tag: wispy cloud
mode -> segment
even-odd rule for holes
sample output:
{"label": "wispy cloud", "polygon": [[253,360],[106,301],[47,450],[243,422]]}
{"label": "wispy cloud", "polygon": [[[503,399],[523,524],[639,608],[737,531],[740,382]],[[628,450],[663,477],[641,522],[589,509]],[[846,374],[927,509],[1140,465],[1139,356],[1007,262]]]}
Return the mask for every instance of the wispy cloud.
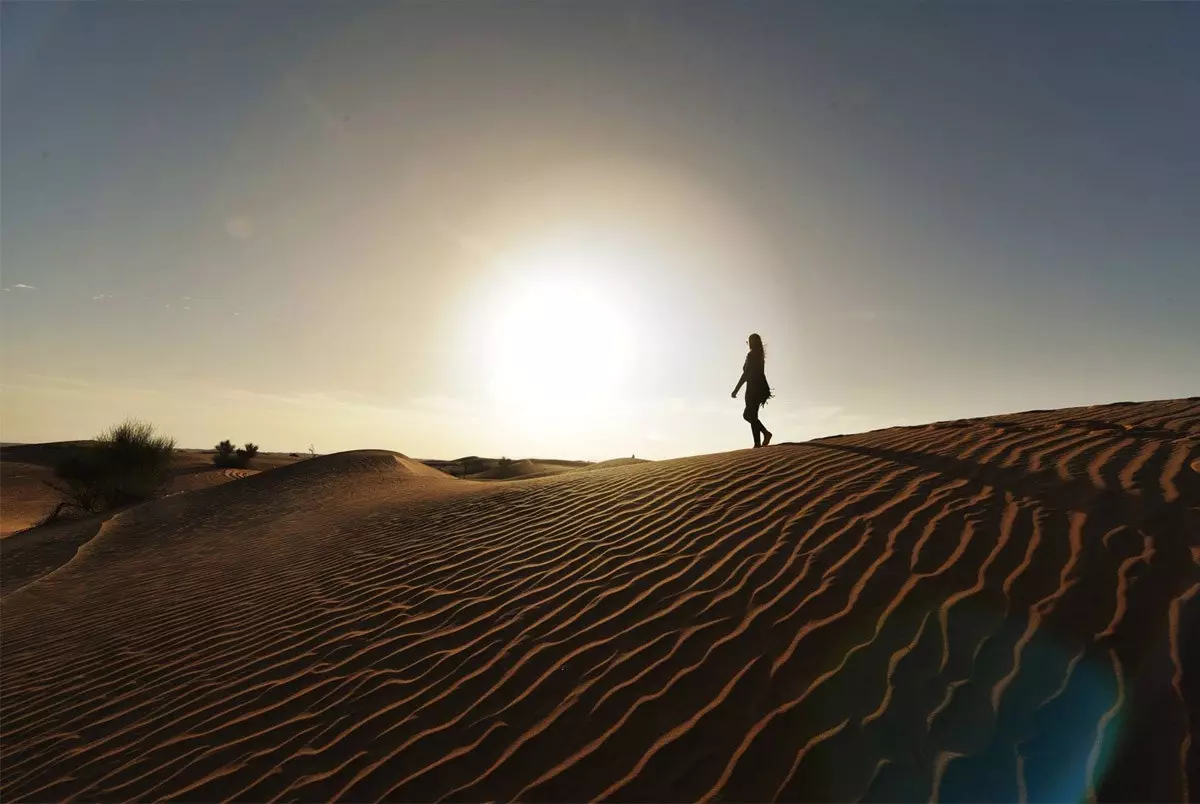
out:
{"label": "wispy cloud", "polygon": [[112,294],[101,293],[92,297],[93,300],[107,300],[113,298]]}
{"label": "wispy cloud", "polygon": [[2,384],[6,389],[58,394],[79,394],[93,390],[92,384],[87,381],[74,378],[43,374],[31,372],[18,372],[13,375],[19,381],[15,382],[6,381]]}
{"label": "wispy cloud", "polygon": [[45,385],[76,387],[91,387],[91,382],[77,378],[58,375],[53,375],[34,372],[19,372],[17,376],[32,380],[40,384]]}
{"label": "wispy cloud", "polygon": [[159,396],[162,392],[156,388],[136,387],[127,387],[71,377],[30,372],[16,372],[12,375],[17,382],[3,382],[3,388],[11,391],[20,390],[42,395],[64,396],[77,400],[79,404],[93,404],[99,399],[121,399],[131,397]]}
{"label": "wispy cloud", "polygon": [[351,390],[319,391],[299,391],[288,393],[276,393],[256,391],[242,388],[226,388],[213,391],[219,398],[240,402],[263,404],[284,405],[317,410],[371,412],[394,414],[429,410],[428,406],[408,400],[397,402]]}
{"label": "wispy cloud", "polygon": [[247,216],[243,215],[233,215],[226,218],[224,222],[224,226],[227,234],[232,238],[238,240],[246,240],[254,236],[255,230],[255,226],[253,220]]}
{"label": "wispy cloud", "polygon": [[433,225],[436,231],[449,240],[467,254],[489,264],[497,261],[495,250],[488,244],[480,239],[469,234],[456,227],[442,217],[434,221]]}
{"label": "wispy cloud", "polygon": [[341,118],[313,92],[299,74],[293,73],[285,77],[285,89],[305,106],[312,116],[316,118],[331,135],[338,137],[345,135],[346,131],[346,118]]}

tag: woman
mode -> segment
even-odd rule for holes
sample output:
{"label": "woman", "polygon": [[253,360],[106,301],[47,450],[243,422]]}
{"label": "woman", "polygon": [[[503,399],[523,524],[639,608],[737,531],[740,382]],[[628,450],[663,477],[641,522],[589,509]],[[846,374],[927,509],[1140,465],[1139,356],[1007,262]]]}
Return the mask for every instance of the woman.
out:
{"label": "woman", "polygon": [[744,419],[750,424],[755,447],[764,447],[770,444],[772,433],[763,425],[758,416],[758,409],[773,395],[765,376],[765,352],[760,336],[756,333],[750,335],[748,339],[749,352],[744,363],[742,374],[730,397],[735,398],[744,383],[746,386]]}

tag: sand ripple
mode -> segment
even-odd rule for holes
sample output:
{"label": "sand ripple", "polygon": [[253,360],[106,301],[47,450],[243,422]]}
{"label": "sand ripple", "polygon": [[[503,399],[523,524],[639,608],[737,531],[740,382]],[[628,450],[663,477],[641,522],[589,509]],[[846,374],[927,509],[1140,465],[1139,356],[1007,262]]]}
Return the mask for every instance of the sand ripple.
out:
{"label": "sand ripple", "polygon": [[1190,733],[1200,714],[1200,400],[1181,400],[1014,414],[506,483],[455,480],[389,452],[356,452],[320,458],[141,506],[106,522],[66,565],[4,599],[0,756],[3,800],[223,799],[272,800],[637,800],[1186,799],[1200,789],[1200,757]]}

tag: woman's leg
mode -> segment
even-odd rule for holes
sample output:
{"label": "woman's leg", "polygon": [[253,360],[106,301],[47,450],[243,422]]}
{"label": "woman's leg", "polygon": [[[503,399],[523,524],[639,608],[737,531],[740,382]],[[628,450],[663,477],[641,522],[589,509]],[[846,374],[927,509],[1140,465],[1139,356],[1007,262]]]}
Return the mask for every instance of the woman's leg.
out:
{"label": "woman's leg", "polygon": [[763,429],[758,419],[758,405],[747,401],[743,415],[743,417],[750,425],[755,447],[761,447],[761,430]]}

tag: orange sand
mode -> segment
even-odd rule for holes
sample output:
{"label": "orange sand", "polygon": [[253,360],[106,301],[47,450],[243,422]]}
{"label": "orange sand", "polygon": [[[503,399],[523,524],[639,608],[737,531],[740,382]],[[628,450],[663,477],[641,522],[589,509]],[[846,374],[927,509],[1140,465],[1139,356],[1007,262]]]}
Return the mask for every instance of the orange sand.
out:
{"label": "orange sand", "polygon": [[[85,441],[39,444],[7,445],[0,450],[0,539],[38,524],[63,498],[50,484],[56,482],[52,468],[67,450],[91,443]],[[302,459],[279,453],[260,453],[250,469],[224,469],[213,466],[211,451],[186,449],[176,451],[171,480],[164,492],[171,493],[209,487],[250,475],[262,470],[290,464]]]}
{"label": "orange sand", "polygon": [[1191,737],[1200,706],[1200,399],[1015,414],[507,482],[459,480],[388,451],[335,454],[132,508],[105,522],[66,565],[4,597],[0,678],[0,799],[12,800],[111,799],[668,801],[1054,799],[1184,800],[1200,795],[1200,751]]}

